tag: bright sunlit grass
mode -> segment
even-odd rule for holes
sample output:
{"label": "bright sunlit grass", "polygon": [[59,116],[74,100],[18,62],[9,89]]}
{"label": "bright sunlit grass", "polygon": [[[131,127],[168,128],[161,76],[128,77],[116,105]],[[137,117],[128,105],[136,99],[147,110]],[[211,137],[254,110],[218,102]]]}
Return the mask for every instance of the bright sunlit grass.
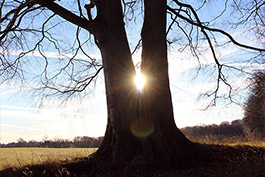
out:
{"label": "bright sunlit grass", "polygon": [[65,161],[69,161],[73,160],[77,158],[81,158],[88,157],[89,155],[97,150],[97,148],[1,148],[0,155],[0,171],[7,168],[11,167],[14,168],[22,168],[29,165],[38,165],[48,163],[59,164]]}
{"label": "bright sunlit grass", "polygon": [[139,90],[141,92],[143,90],[146,80],[145,76],[140,73],[136,73],[136,75],[134,79],[134,83],[136,84],[137,90]]}
{"label": "bright sunlit grass", "polygon": [[217,145],[234,146],[245,146],[260,147],[265,148],[265,142],[263,141],[248,141],[244,138],[240,136],[231,136],[233,137],[219,136],[210,135],[206,136],[187,136],[191,141],[202,144],[213,144]]}

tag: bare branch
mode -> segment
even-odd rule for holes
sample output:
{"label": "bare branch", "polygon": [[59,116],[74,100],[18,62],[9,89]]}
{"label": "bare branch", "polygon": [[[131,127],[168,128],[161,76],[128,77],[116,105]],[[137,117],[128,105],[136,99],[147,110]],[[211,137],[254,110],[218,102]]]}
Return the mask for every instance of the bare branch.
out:
{"label": "bare branch", "polygon": [[50,0],[35,0],[33,1],[43,6],[48,8],[48,9],[52,11],[56,14],[60,16],[66,20],[89,31],[89,32],[93,33],[93,21],[88,21],[87,19],[80,17],[79,17],[68,10],[62,7],[56,3]]}
{"label": "bare branch", "polygon": [[193,8],[193,7],[188,4],[185,4],[180,2],[176,0],[173,0],[174,2],[180,6],[186,7],[190,9],[195,17],[196,19],[196,21],[194,21],[182,15],[177,13],[174,9],[168,6],[167,7],[168,10],[176,15],[180,18],[186,21],[191,24],[199,27],[204,30],[208,30],[214,32],[218,32],[224,35],[229,38],[231,42],[232,42],[236,45],[243,48],[254,50],[261,52],[265,52],[265,49],[259,48],[254,47],[243,44],[242,44],[238,42],[228,33],[220,29],[212,28],[206,26],[202,24],[196,12]]}
{"label": "bare branch", "polygon": [[39,89],[41,90],[48,89],[58,92],[56,93],[67,94],[67,97],[71,97],[73,94],[83,92],[90,84],[98,75],[103,68],[103,66],[102,66],[91,76],[86,77],[84,80],[80,80],[76,81],[76,84],[72,87],[66,86],[61,84],[62,88],[54,87],[47,84],[40,88]]}

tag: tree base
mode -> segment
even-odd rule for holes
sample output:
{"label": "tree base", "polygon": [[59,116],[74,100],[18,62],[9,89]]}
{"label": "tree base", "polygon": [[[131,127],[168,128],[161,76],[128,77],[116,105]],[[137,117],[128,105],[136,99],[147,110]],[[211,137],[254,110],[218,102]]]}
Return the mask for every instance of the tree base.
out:
{"label": "tree base", "polygon": [[128,164],[137,167],[137,169],[145,170],[154,168],[169,169],[187,169],[192,168],[206,162],[210,160],[207,152],[208,150],[202,145],[193,143],[186,138],[179,130],[174,134],[165,133],[166,135],[159,137],[155,136],[151,136],[147,138],[137,138],[133,136],[125,136],[126,138],[131,137],[126,141],[122,141],[117,143],[116,139],[112,137],[114,135],[111,131],[111,129],[107,129],[106,135],[104,140],[101,146],[92,158],[99,160],[107,161],[111,163],[117,168],[126,168]]}

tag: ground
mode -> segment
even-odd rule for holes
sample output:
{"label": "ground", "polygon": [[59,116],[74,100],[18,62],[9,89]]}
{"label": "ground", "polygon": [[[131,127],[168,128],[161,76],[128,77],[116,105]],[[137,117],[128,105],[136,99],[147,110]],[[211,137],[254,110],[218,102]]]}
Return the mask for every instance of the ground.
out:
{"label": "ground", "polygon": [[65,162],[62,164],[48,164],[38,165],[16,169],[10,168],[0,172],[0,176],[10,177],[11,176],[50,176],[72,176],[105,177],[147,177],[151,176],[158,177],[204,177],[254,177],[265,177],[265,147],[239,146],[210,145],[205,145],[209,150],[209,154],[207,154],[213,158],[210,162],[201,164],[200,166],[187,170],[168,170],[156,168],[147,170],[136,165],[137,163],[137,159],[128,163],[126,167],[122,169],[117,169],[112,163],[105,161],[98,160],[94,161],[89,158],[77,159],[73,162]]}

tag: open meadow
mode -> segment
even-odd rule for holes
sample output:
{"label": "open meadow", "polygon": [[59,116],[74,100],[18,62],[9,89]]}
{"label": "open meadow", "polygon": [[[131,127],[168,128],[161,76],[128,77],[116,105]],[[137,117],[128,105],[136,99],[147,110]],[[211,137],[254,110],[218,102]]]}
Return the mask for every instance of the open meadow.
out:
{"label": "open meadow", "polygon": [[22,168],[26,166],[39,165],[48,163],[53,164],[59,164],[66,161],[70,161],[79,158],[87,157],[87,156],[96,151],[97,148],[1,148],[0,151],[0,171],[7,168]]}
{"label": "open meadow", "polygon": [[258,142],[254,143],[237,141],[235,144],[234,140],[230,142],[219,141],[215,138],[211,137],[207,142],[203,139],[199,138],[192,139],[201,143],[207,150],[207,156],[211,157],[211,160],[196,167],[191,169],[175,170],[170,170],[155,168],[147,171],[140,168],[136,165],[134,160],[128,163],[125,168],[118,170],[110,162],[101,160],[91,161],[87,158],[91,153],[95,152],[98,148],[1,148],[0,153],[0,176],[10,177],[17,176],[69,176],[91,176],[128,177],[133,177],[137,176],[146,177],[152,176],[153,177],[166,177],[170,176],[179,177],[190,177],[194,176],[199,177],[217,176],[236,177],[258,177],[265,176],[265,170],[264,166],[265,162],[265,146],[264,142]]}

